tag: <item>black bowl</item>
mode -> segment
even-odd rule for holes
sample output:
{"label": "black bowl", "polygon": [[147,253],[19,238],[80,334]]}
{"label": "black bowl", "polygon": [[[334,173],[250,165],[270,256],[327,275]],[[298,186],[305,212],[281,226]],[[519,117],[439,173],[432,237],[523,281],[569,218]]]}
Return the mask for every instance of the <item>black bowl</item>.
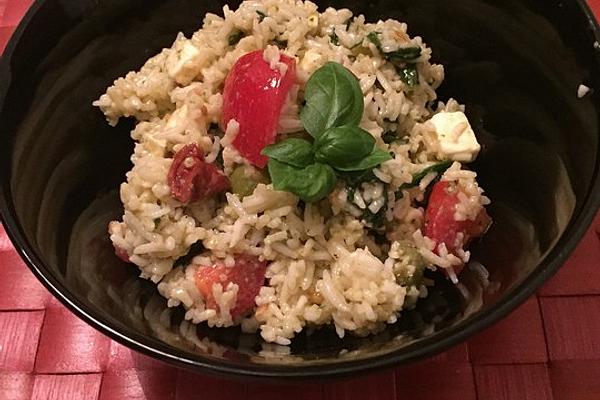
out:
{"label": "black bowl", "polygon": [[350,8],[372,20],[391,17],[408,22],[411,34],[419,34],[434,48],[435,60],[445,64],[448,78],[440,91],[441,98],[455,97],[464,102],[485,148],[474,167],[493,202],[490,211],[496,223],[474,250],[474,257],[490,271],[491,284],[484,289],[475,270],[465,270],[462,291],[442,279],[430,296],[383,332],[371,337],[338,339],[328,328],[299,336],[290,348],[266,346],[255,336],[243,335],[236,329],[209,329],[181,324],[181,310],[166,311],[165,303],[151,284],[136,278],[137,270],[117,260],[106,236],[106,223],[121,213],[116,189],[128,170],[132,144],[128,135],[133,123],[122,122],[114,129],[107,126],[101,113],[90,105],[115,78],[139,66],[162,47],[170,45],[178,31],[189,34],[198,28],[206,11],[219,12],[222,1],[192,0],[37,0],[10,41],[1,64],[0,121],[0,210],[7,232],[32,270],[50,291],[81,318],[119,342],[157,358],[198,370],[257,377],[287,378],[340,376],[414,360],[439,352],[497,321],[529,296],[560,267],[587,228],[600,202],[598,167],[598,98],[594,92],[580,99],[576,94],[580,83],[599,89],[600,66],[598,56],[598,27],[583,0],[461,0],[379,1],[335,0],[326,5]]}

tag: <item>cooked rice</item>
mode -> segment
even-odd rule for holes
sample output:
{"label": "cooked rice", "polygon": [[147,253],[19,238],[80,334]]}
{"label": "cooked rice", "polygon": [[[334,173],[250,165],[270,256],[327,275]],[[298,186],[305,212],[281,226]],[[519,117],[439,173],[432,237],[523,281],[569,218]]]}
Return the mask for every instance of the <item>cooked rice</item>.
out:
{"label": "cooked rice", "polygon": [[[170,307],[182,305],[186,310],[185,319],[194,323],[206,322],[211,326],[228,326],[241,323],[245,331],[259,329],[264,340],[284,346],[305,327],[333,323],[340,338],[348,331],[362,335],[380,330],[386,323],[394,323],[400,311],[427,294],[426,286],[401,286],[396,280],[395,273],[414,274],[415,267],[393,247],[400,241],[410,242],[433,268],[445,268],[453,281],[458,281],[453,268],[469,261],[468,251],[456,256],[423,235],[424,210],[416,204],[438,175],[430,172],[416,188],[400,188],[412,181],[413,175],[443,158],[435,132],[428,120],[437,112],[465,110],[455,100],[435,104],[437,88],[444,78],[443,66],[430,63],[431,51],[420,37],[408,37],[406,23],[390,20],[367,23],[362,15],[354,17],[351,24],[345,24],[353,16],[350,10],[329,8],[320,13],[310,1],[264,0],[243,2],[235,12],[224,6],[224,17],[207,13],[202,28],[189,38],[179,33],[173,45],[147,61],[141,69],[117,80],[96,103],[112,126],[122,117],[134,117],[139,122],[131,134],[136,144],[132,157],[133,167],[119,191],[124,208],[123,220],[111,222],[108,230],[113,244],[131,255],[130,260],[140,268],[141,277],[153,280]],[[232,66],[243,54],[265,48],[264,57],[273,68],[285,73],[288,66],[279,60],[282,53],[297,60],[297,83],[291,90],[278,123],[278,134],[283,136],[303,129],[298,115],[302,100],[302,88],[312,73],[327,61],[339,62],[358,77],[366,108],[359,125],[376,138],[379,146],[393,152],[394,158],[373,171],[380,182],[363,184],[348,200],[348,190],[340,185],[324,202],[298,207],[298,198],[290,193],[275,191],[271,185],[259,184],[251,195],[243,198],[228,192],[223,203],[209,200],[184,205],[171,197],[167,176],[173,154],[188,143],[196,143],[209,163],[215,161],[222,149],[225,174],[229,174],[234,166],[246,162],[232,146],[240,125],[230,120],[221,139],[210,129],[221,120],[223,82]],[[219,260],[234,269],[234,254],[250,254],[269,262],[265,283],[256,299],[257,308],[249,318],[234,321],[230,314],[240,288],[234,284],[212,286],[217,309],[208,308],[194,281],[198,265],[209,265]],[[474,219],[483,206],[490,202],[475,181],[476,175],[456,162],[440,177],[463,187],[455,214],[456,220]],[[379,31],[384,52],[398,47],[419,46],[422,50],[417,64],[420,80],[411,90],[365,35]],[[386,235],[392,245],[385,249],[376,244],[361,216],[367,210],[375,215],[383,209],[390,228]],[[199,240],[206,250],[187,265],[173,266]],[[383,133],[392,131],[406,140],[386,145],[381,139]],[[231,31],[245,31],[245,35],[234,47],[227,44]],[[275,40],[288,42],[284,50],[270,44]],[[330,37],[334,31],[341,45],[332,45]],[[267,15],[261,22],[257,10]],[[362,51],[353,50],[358,43]]]}

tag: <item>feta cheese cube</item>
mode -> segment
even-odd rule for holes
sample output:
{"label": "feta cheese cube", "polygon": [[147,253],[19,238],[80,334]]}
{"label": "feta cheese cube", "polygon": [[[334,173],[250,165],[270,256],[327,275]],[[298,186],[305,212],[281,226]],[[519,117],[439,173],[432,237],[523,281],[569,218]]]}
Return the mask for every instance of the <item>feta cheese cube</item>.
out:
{"label": "feta cheese cube", "polygon": [[176,44],[175,48],[171,52],[168,57],[166,63],[167,71],[170,77],[180,84],[185,85],[190,83],[200,71],[202,66],[200,60],[202,56],[202,52],[188,40],[184,40]]}
{"label": "feta cheese cube", "polygon": [[471,162],[476,158],[480,150],[480,146],[466,116],[463,112],[442,112],[433,116],[430,121],[435,128],[439,144],[440,152],[447,156],[450,160],[462,162]]}
{"label": "feta cheese cube", "polygon": [[321,54],[317,51],[310,49],[305,52],[305,53],[300,62],[299,67],[301,70],[312,73],[315,69],[319,67],[321,63]]}

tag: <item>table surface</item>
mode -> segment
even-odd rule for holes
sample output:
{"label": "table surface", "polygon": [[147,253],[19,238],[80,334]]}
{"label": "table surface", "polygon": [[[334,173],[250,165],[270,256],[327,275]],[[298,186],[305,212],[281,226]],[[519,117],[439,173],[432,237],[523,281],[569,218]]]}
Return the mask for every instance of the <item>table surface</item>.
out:
{"label": "table surface", "polygon": [[[299,386],[241,382],[195,374],[174,368],[127,349],[86,325],[57,302],[37,281],[18,256],[0,225],[0,337],[0,400],[34,399],[47,400],[115,400],[119,399],[180,400],[196,398],[209,399],[340,399],[438,399],[469,400],[473,399],[566,400],[600,400],[600,269],[597,264],[600,259],[600,241],[596,229],[600,228],[600,213],[590,230],[565,266],[542,289],[504,320],[468,341],[429,360],[349,380]],[[4,47],[10,35],[33,0],[0,0],[0,50]],[[600,0],[590,0],[596,15],[600,17]]]}

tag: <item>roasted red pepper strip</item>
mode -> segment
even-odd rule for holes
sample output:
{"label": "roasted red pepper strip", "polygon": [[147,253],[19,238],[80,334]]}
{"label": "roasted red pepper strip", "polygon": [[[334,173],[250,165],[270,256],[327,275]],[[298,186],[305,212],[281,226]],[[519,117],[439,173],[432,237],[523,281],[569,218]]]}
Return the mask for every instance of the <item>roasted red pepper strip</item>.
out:
{"label": "roasted red pepper strip", "polygon": [[171,190],[171,196],[182,203],[193,202],[212,195],[226,191],[230,187],[230,183],[227,177],[213,164],[205,162],[202,154],[196,144],[188,144],[178,151],[175,155],[167,177],[169,186]]}

